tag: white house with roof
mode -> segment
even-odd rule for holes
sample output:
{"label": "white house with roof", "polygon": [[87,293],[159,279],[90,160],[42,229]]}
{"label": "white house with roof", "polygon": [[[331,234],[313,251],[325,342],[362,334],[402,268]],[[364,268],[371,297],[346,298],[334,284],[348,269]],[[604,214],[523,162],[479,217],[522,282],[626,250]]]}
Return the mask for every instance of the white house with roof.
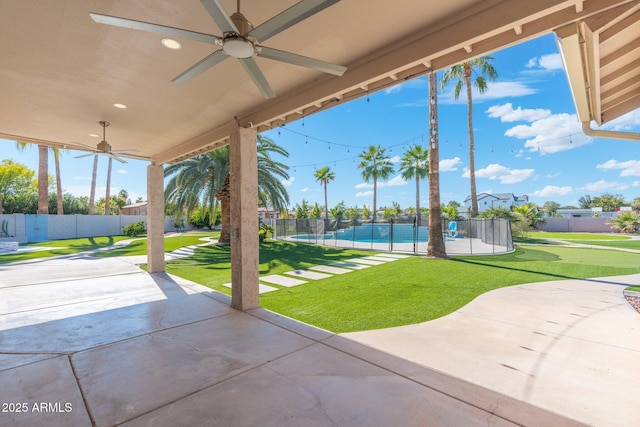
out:
{"label": "white house with roof", "polygon": [[[499,193],[495,194],[487,193],[480,193],[477,195],[478,203],[478,212],[481,213],[488,209],[501,207],[510,210],[516,206],[521,206],[526,204],[530,201],[528,195],[517,196],[512,193]],[[469,195],[464,201],[464,205],[469,211],[471,208],[471,198]]]}

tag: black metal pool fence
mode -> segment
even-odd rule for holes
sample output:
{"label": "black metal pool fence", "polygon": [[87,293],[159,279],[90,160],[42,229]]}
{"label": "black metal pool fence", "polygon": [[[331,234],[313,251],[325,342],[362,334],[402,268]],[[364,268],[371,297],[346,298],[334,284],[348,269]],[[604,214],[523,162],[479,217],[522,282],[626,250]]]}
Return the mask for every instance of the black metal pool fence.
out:
{"label": "black metal pool fence", "polygon": [[[265,221],[270,223],[274,230],[273,239],[301,242],[336,247],[411,253],[426,253],[428,236],[428,219],[422,219],[418,222],[414,220],[392,220],[384,222],[359,222],[304,218],[302,219],[273,219]],[[512,238],[510,223],[507,219],[465,219],[452,221],[443,220],[443,234],[447,253],[451,255],[472,254],[495,254],[512,252],[514,248]]]}

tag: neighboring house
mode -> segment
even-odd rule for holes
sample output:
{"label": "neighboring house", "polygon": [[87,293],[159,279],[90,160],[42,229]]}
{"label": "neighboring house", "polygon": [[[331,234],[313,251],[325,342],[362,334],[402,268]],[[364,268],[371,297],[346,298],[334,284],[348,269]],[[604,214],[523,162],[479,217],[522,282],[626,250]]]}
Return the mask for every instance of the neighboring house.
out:
{"label": "neighboring house", "polygon": [[[477,195],[478,201],[478,210],[480,214],[488,209],[502,207],[511,210],[513,207],[525,205],[529,202],[529,198],[527,195],[517,196],[511,193],[499,193],[495,194],[485,193],[480,193]],[[467,209],[471,210],[471,197],[469,196],[464,201],[464,205]],[[463,209],[460,209],[460,213],[464,214]]]}
{"label": "neighboring house", "polygon": [[263,220],[268,219],[281,219],[281,213],[271,208],[258,207],[258,213],[259,217]]}
{"label": "neighboring house", "polygon": [[137,203],[129,205],[124,206],[121,210],[121,214],[124,215],[147,215],[147,202],[139,202],[141,203]]}

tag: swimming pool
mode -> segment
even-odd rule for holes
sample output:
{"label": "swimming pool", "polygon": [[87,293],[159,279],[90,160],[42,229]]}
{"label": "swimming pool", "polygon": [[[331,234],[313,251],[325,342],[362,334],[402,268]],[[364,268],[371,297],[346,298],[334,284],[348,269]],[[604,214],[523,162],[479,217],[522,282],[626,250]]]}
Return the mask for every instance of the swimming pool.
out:
{"label": "swimming pool", "polygon": [[293,239],[314,241],[319,240],[329,241],[334,240],[342,240],[366,243],[372,242],[377,243],[413,243],[415,239],[419,242],[426,242],[428,238],[428,227],[424,226],[414,227],[414,224],[401,224],[375,223],[351,227],[326,234],[321,234],[317,235],[311,234],[300,234],[292,237]]}

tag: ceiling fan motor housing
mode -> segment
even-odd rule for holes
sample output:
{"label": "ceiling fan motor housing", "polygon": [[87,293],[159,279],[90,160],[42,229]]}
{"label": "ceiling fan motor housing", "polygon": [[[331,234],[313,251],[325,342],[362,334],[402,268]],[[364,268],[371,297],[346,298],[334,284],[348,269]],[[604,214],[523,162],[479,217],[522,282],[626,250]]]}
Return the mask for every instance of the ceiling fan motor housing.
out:
{"label": "ceiling fan motor housing", "polygon": [[103,152],[111,152],[111,146],[104,140],[97,144],[97,149]]}

